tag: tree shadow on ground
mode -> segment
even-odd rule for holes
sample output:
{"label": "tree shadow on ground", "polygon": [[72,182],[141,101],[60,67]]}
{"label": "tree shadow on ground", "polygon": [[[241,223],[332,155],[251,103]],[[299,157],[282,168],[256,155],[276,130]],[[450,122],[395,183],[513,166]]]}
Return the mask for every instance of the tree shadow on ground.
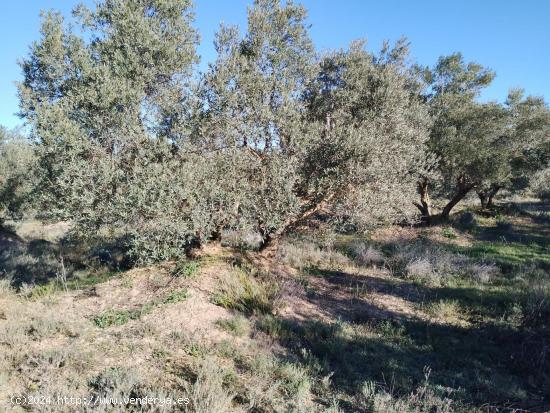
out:
{"label": "tree shadow on ground", "polygon": [[431,369],[430,386],[459,404],[493,406],[486,411],[495,411],[499,408],[520,408],[532,411],[542,411],[550,406],[548,388],[550,380],[542,370],[540,377],[534,378],[533,368],[539,368],[541,361],[533,351],[525,351],[525,335],[516,331],[504,328],[469,328],[440,324],[414,319],[406,319],[397,314],[383,320],[374,318],[355,323],[283,320],[284,332],[280,336],[280,343],[297,354],[305,349],[319,361],[324,375],[330,375],[334,388],[351,396],[358,393],[362,384],[368,380],[382,385],[398,395],[405,396],[412,393],[423,381],[426,366]]}
{"label": "tree shadow on ground", "polygon": [[69,280],[79,272],[87,273],[96,270],[112,272],[128,268],[132,265],[124,248],[124,240],[115,240],[92,245],[65,238],[56,243],[41,239],[24,240],[15,233],[6,229],[0,229],[0,278],[7,278],[15,288],[19,288],[23,285],[46,285],[61,276]]}

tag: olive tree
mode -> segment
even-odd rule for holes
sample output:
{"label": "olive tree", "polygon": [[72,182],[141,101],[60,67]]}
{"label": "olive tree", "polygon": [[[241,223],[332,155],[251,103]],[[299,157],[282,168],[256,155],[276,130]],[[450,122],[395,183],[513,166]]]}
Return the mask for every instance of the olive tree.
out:
{"label": "olive tree", "polygon": [[498,173],[485,177],[484,181],[476,190],[481,201],[482,207],[491,207],[493,198],[499,190],[504,188],[511,190],[526,188],[531,176],[539,170],[546,167],[550,162],[550,111],[542,97],[524,96],[524,91],[520,89],[511,89],[505,104],[508,114],[507,121],[507,127],[504,133],[506,145],[502,150],[502,155],[496,159],[501,163]]}
{"label": "olive tree", "polygon": [[247,228],[261,233],[264,247],[272,246],[280,236],[305,223],[319,211],[329,212],[335,221],[347,219],[362,227],[378,222],[401,218],[410,212],[412,196],[410,190],[422,146],[427,137],[427,113],[422,103],[410,89],[412,79],[404,63],[407,48],[400,44],[392,50],[387,48],[378,56],[368,53],[361,43],[353,44],[349,50],[332,53],[316,60],[306,28],[304,8],[290,3],[284,5],[272,0],[258,0],[249,11],[248,31],[241,37],[236,28],[222,27],[217,37],[218,58],[204,78],[201,92],[206,101],[196,138],[205,155],[206,162],[224,165],[209,183],[216,182],[216,192],[220,197],[211,213],[220,228]]}
{"label": "olive tree", "polygon": [[161,252],[181,248],[182,242],[196,236],[184,203],[186,166],[177,148],[182,128],[172,126],[184,124],[185,110],[192,68],[197,59],[195,52],[197,35],[192,26],[191,2],[184,0],[104,0],[91,10],[81,6],[73,12],[78,26],[68,26],[58,12],[48,12],[43,15],[41,39],[32,45],[29,56],[20,63],[25,77],[19,87],[21,115],[31,125],[31,135],[38,143],[38,174],[37,197],[50,217],[73,221],[76,234],[94,237],[100,230],[107,229],[131,235],[133,245],[147,257],[166,258],[167,254]]}
{"label": "olive tree", "polygon": [[425,100],[429,106],[433,122],[427,147],[438,159],[438,169],[441,179],[438,183],[425,178],[418,182],[418,191],[420,195],[419,209],[427,220],[432,215],[429,194],[430,185],[439,184],[442,192],[450,198],[439,215],[445,219],[457,203],[461,200],[474,188],[480,184],[480,178],[492,172],[495,165],[493,159],[497,148],[502,145],[501,136],[504,129],[506,112],[501,106],[495,103],[482,104],[476,101],[482,88],[488,85],[494,77],[493,72],[475,63],[465,63],[461,53],[440,58],[434,68],[422,70],[427,86],[423,94]]}
{"label": "olive tree", "polygon": [[32,168],[34,161],[34,152],[31,144],[18,130],[9,130],[0,126],[0,227],[4,219],[9,218],[20,218],[28,205],[30,200],[33,180]]}

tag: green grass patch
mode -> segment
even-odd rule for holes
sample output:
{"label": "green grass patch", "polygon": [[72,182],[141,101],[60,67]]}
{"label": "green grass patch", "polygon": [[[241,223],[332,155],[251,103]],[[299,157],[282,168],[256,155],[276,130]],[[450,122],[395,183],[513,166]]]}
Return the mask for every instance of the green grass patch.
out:
{"label": "green grass patch", "polygon": [[138,319],[142,315],[140,311],[133,310],[119,309],[108,309],[100,314],[94,318],[94,321],[97,326],[101,328],[105,328],[113,326],[118,326],[123,325],[132,320]]}
{"label": "green grass patch", "polygon": [[170,293],[165,297],[161,301],[165,304],[171,304],[183,301],[189,297],[189,294],[187,289],[186,288],[182,288],[182,289],[174,291]]}
{"label": "green grass patch", "polygon": [[185,288],[170,292],[170,293],[164,297],[157,298],[150,302],[143,305],[139,308],[130,310],[126,309],[108,309],[94,318],[94,323],[101,328],[107,328],[113,326],[118,326],[123,325],[132,320],[137,320],[153,311],[153,309],[161,305],[177,303],[188,298],[188,290]]}
{"label": "green grass patch", "polygon": [[546,267],[550,265],[550,244],[544,246],[536,243],[524,244],[516,242],[509,242],[505,243],[485,241],[479,241],[470,247],[452,246],[451,249],[474,258],[489,260],[506,267],[516,268],[520,266],[535,264]]}
{"label": "green grass patch", "polygon": [[176,277],[180,277],[187,278],[193,277],[197,272],[200,267],[200,262],[196,261],[179,261],[176,266],[172,271],[172,275]]}
{"label": "green grass patch", "polygon": [[92,287],[107,281],[119,275],[119,272],[104,272],[106,273],[90,274],[81,278],[72,278],[67,280],[64,284],[56,278],[49,279],[48,283],[36,285],[30,289],[24,294],[28,299],[35,300],[63,291],[72,291]]}

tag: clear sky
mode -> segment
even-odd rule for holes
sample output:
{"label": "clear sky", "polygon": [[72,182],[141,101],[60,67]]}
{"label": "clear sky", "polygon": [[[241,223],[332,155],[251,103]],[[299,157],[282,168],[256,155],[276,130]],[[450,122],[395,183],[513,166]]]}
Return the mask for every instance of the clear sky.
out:
{"label": "clear sky", "polygon": [[[492,86],[482,94],[482,99],[503,101],[510,87],[524,87],[528,93],[550,98],[550,0],[458,0],[452,1],[426,0],[301,0],[309,11],[312,38],[319,50],[346,47],[353,39],[366,38],[370,49],[378,49],[384,39],[393,41],[402,36],[408,37],[412,44],[412,56],[418,63],[432,65],[440,55],[461,51],[467,60],[474,60],[496,71],[497,77]],[[79,0],[17,0],[3,2],[0,19],[0,125],[12,127],[22,123],[14,114],[19,109],[14,82],[22,79],[17,60],[25,56],[31,42],[39,37],[39,13],[41,9],[57,9],[68,15]],[[214,58],[212,40],[220,22],[246,26],[246,7],[252,0],[195,0],[196,25],[201,35],[201,44],[198,51],[202,58],[201,68]],[[85,0],[84,3],[93,4],[93,0]]]}

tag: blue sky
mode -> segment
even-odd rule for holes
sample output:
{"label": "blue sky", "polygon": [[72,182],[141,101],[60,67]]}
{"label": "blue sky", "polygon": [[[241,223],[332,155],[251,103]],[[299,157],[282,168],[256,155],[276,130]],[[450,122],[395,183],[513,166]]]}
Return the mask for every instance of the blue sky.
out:
{"label": "blue sky", "polygon": [[[458,1],[414,0],[301,0],[309,11],[312,38],[319,50],[346,47],[353,39],[366,38],[370,49],[378,49],[385,38],[392,41],[404,35],[411,41],[413,58],[420,64],[433,64],[439,56],[461,50],[467,60],[474,60],[496,71],[497,77],[492,86],[483,93],[482,100],[504,100],[510,87],[524,87],[528,93],[550,98],[550,0],[464,0]],[[19,109],[14,82],[22,79],[17,60],[25,56],[31,42],[39,37],[39,13],[41,9],[57,9],[68,15],[78,0],[18,0],[4,2],[0,16],[0,98],[0,124],[11,128],[22,123],[14,114]],[[214,58],[212,40],[220,22],[246,26],[246,7],[252,0],[196,0],[196,25],[201,35],[201,44],[198,51],[202,58],[201,68]],[[85,0],[84,3],[93,4],[93,0]]]}

